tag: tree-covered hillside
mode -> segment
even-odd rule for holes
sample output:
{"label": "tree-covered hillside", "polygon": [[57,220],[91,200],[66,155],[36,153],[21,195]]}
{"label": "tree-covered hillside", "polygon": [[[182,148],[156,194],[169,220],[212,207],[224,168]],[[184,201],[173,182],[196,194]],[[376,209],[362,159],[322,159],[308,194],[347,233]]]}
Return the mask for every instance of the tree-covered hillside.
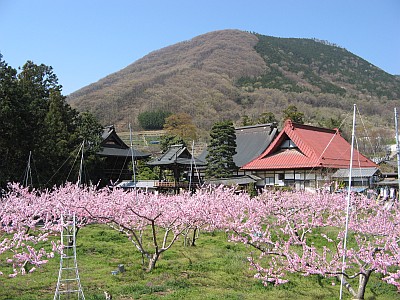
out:
{"label": "tree-covered hillside", "polygon": [[336,45],[327,42],[313,39],[279,38],[256,34],[259,40],[255,48],[265,61],[268,67],[263,75],[251,78],[243,77],[238,80],[239,86],[273,88],[288,91],[301,92],[306,91],[322,93],[330,93],[342,95],[348,94],[353,95],[362,94],[380,97],[384,96],[390,99],[398,99],[400,95],[400,83],[396,76],[391,75],[376,67],[365,60]]}
{"label": "tree-covered hillside", "polygon": [[117,126],[119,131],[126,131],[129,123],[139,130],[138,116],[143,113],[157,110],[172,113],[186,113],[191,116],[195,125],[203,131],[209,131],[216,121],[230,120],[239,125],[244,116],[256,121],[264,114],[273,113],[279,121],[284,117],[283,111],[290,105],[295,105],[304,115],[304,122],[316,125],[341,122],[352,109],[354,103],[358,104],[370,130],[380,128],[393,127],[393,108],[400,105],[400,78],[389,74],[342,48],[327,42],[310,39],[288,38],[278,38],[236,30],[222,30],[207,33],[165,48],[152,52],[123,69],[69,95],[68,100],[71,105],[81,111],[89,110],[97,116],[104,125],[113,124]]}

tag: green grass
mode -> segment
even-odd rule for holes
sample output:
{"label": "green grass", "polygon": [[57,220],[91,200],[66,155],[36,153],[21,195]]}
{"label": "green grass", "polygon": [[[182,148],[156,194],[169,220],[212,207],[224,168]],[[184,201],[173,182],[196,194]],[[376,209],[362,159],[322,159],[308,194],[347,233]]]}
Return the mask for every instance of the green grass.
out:
{"label": "green grass", "polygon": [[[77,249],[79,272],[86,300],[104,299],[103,290],[111,291],[114,300],[141,299],[190,299],[197,300],[228,299],[232,300],[255,299],[338,299],[339,293],[339,284],[331,285],[336,280],[316,277],[291,276],[289,283],[281,286],[272,286],[264,287],[259,280],[253,278],[253,273],[249,268],[246,258],[252,250],[241,244],[227,243],[226,233],[201,233],[196,247],[184,247],[182,241],[178,241],[171,249],[164,253],[153,272],[147,274],[143,269],[141,263],[141,256],[125,236],[102,225],[91,225],[80,230],[77,241]],[[59,262],[58,256],[43,267],[32,274],[10,278],[4,275],[0,277],[0,299],[32,300],[39,299],[53,299],[58,274]],[[399,299],[395,287],[385,284],[374,274],[367,288],[366,300]],[[116,270],[119,264],[124,264],[126,272],[118,275],[112,275],[111,271]],[[345,293],[345,299],[352,299],[349,295]]]}

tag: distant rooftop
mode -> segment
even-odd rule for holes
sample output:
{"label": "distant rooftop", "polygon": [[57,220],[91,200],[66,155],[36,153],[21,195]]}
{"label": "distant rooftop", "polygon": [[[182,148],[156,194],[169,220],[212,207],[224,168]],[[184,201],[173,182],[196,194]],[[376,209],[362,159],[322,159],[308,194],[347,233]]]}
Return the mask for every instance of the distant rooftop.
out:
{"label": "distant rooftop", "polygon": [[[232,157],[237,167],[241,167],[247,163],[251,161],[260,155],[269,145],[275,137],[277,135],[278,131],[275,123],[268,123],[262,124],[239,127],[235,128],[236,140],[237,147],[236,148],[236,154]],[[199,155],[199,159],[206,161],[206,157],[208,153],[207,148]]]}

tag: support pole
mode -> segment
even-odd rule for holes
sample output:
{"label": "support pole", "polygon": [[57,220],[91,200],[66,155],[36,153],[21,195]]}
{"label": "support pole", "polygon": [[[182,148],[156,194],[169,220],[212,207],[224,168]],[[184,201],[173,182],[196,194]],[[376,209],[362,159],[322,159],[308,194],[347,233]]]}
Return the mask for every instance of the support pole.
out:
{"label": "support pole", "polygon": [[133,141],[132,134],[131,123],[129,123],[130,139],[130,141],[131,156],[132,164],[133,175],[134,189],[136,193],[136,176],[135,163],[133,149]]}
{"label": "support pole", "polygon": [[340,293],[340,300],[342,300],[342,296],[344,283],[344,277],[345,267],[344,269],[346,259],[347,243],[348,228],[350,209],[351,190],[352,180],[353,157],[354,153],[354,141],[355,137],[356,115],[356,106],[354,103],[353,120],[352,130],[351,149],[350,159],[349,172],[349,181],[347,197],[346,218],[345,229],[345,233],[343,245],[343,249],[342,268],[341,272],[342,272],[341,280]]}
{"label": "support pole", "polygon": [[82,184],[83,168],[84,151],[84,147],[85,141],[83,141],[81,147],[81,156],[79,172],[78,179],[78,185],[81,185]]}
{"label": "support pole", "polygon": [[396,143],[396,149],[397,161],[398,175],[397,173],[398,179],[398,191],[400,194],[400,176],[399,178],[400,170],[400,154],[399,141],[398,124],[398,119],[397,108],[394,108],[395,118],[395,125]]}

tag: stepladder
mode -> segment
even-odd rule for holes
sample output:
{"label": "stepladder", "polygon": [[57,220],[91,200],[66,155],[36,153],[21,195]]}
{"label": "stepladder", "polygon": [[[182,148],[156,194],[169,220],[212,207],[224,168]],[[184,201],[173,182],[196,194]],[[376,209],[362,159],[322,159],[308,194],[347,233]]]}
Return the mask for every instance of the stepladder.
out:
{"label": "stepladder", "polygon": [[69,299],[74,299],[83,300],[85,299],[79,275],[77,260],[76,243],[76,220],[75,213],[71,215],[62,215],[60,219],[61,224],[60,235],[61,244],[60,265],[54,300]]}

